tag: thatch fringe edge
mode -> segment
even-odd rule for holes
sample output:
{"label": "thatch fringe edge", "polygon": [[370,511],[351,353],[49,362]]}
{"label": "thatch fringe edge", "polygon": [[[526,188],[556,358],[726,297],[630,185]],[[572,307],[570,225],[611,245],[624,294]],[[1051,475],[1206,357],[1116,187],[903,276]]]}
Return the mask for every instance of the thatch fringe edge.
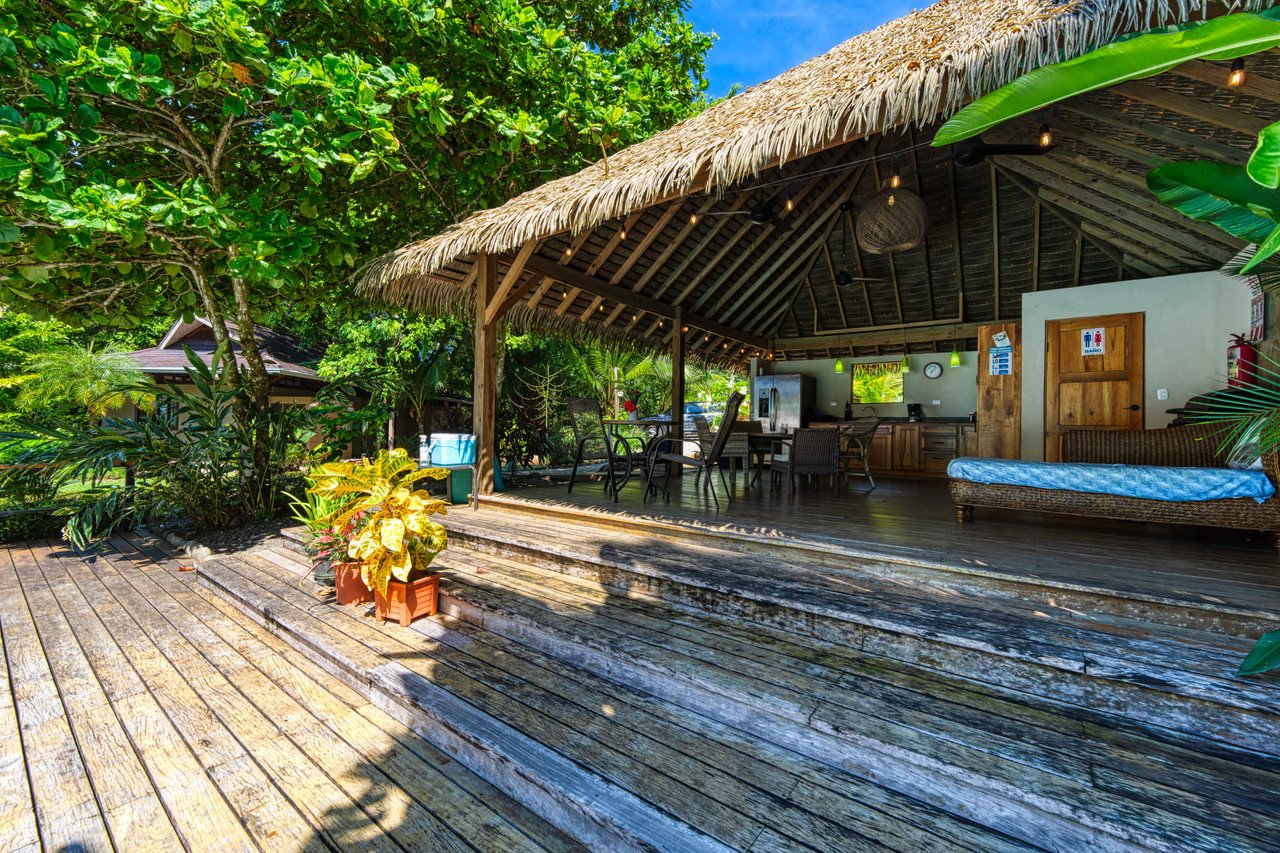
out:
{"label": "thatch fringe edge", "polygon": [[[1223,3],[1212,0],[1078,0],[1027,24],[1020,24],[1005,36],[913,69],[904,66],[837,103],[825,99],[787,116],[785,122],[756,122],[749,132],[730,136],[718,148],[697,147],[663,160],[660,166],[625,168],[627,161],[649,149],[679,142],[682,133],[714,118],[722,104],[612,156],[612,176],[605,177],[602,161],[578,173],[547,183],[499,207],[479,212],[437,235],[378,257],[357,273],[359,292],[371,298],[400,302],[408,300],[395,286],[411,277],[429,275],[462,256],[512,251],[527,241],[565,232],[577,233],[673,196],[731,186],[756,173],[768,163],[793,161],[834,140],[851,140],[911,124],[923,125],[955,112],[965,103],[1041,65],[1078,55],[1119,34],[1189,20],[1213,10],[1242,11],[1268,6],[1259,0]],[[765,99],[774,85],[786,86],[790,75],[802,74],[808,62],[736,97]],[[707,175],[705,187],[694,186],[699,174]],[[519,209],[534,201],[541,202],[529,211]],[[557,195],[573,196],[568,202],[555,199]],[[574,185],[584,183],[589,187],[579,192]],[[875,36],[876,30],[853,39]]]}

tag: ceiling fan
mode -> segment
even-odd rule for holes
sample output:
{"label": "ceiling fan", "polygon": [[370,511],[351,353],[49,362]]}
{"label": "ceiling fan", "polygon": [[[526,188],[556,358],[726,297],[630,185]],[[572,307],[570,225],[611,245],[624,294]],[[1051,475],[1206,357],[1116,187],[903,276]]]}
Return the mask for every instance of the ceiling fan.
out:
{"label": "ceiling fan", "polygon": [[884,282],[883,278],[860,276],[855,276],[848,270],[850,221],[853,209],[853,203],[846,201],[841,203],[839,208],[842,219],[842,257],[845,267],[835,272],[835,285],[842,288],[847,287],[857,282]]}
{"label": "ceiling fan", "polygon": [[752,225],[771,225],[778,231],[786,231],[792,227],[792,223],[779,218],[776,209],[772,200],[764,198],[762,193],[759,200],[755,205],[745,209],[726,211],[715,211],[704,214],[708,216],[747,216]]}

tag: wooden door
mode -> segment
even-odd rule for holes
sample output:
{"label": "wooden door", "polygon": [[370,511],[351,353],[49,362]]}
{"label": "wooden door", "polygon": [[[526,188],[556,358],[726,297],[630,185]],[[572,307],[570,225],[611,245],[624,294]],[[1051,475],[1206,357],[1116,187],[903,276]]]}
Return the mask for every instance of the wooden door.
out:
{"label": "wooden door", "polygon": [[[1021,383],[1022,363],[1020,323],[1005,323],[978,327],[979,350],[977,372],[977,415],[975,455],[983,457],[1017,459],[1021,458]],[[1009,342],[1003,344],[1002,332]]]}
{"label": "wooden door", "polygon": [[1045,459],[1059,461],[1061,435],[1070,429],[1141,430],[1144,424],[1143,402],[1144,382],[1144,314],[1140,312],[1049,321],[1046,325],[1045,418]]}

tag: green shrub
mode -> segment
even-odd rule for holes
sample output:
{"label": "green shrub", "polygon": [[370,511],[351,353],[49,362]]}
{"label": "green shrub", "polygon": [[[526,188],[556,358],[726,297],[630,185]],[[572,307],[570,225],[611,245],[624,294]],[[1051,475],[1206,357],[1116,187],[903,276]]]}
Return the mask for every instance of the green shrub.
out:
{"label": "green shrub", "polygon": [[0,511],[0,543],[10,543],[38,539],[58,538],[64,525],[65,521],[50,508],[41,510]]}

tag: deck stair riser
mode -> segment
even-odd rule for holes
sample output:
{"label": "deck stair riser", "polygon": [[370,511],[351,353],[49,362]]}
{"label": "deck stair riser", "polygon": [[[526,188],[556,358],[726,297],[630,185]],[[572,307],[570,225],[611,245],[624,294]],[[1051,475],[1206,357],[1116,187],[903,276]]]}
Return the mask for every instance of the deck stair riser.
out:
{"label": "deck stair riser", "polygon": [[[1162,647],[1162,636],[1140,636],[1140,629],[1115,641],[1086,637],[1093,649],[1044,644],[1012,630],[1007,634],[947,619],[945,612],[906,614],[876,607],[875,597],[868,597],[868,607],[837,607],[794,588],[778,588],[767,582],[751,582],[634,558],[628,547],[598,547],[599,538],[608,536],[579,523],[580,544],[544,541],[524,530],[475,521],[495,514],[486,511],[449,517],[450,537],[456,545],[600,584],[616,594],[676,605],[747,621],[990,684],[1049,698],[1098,716],[1118,715],[1144,726],[1221,740],[1225,746],[1280,756],[1280,699],[1271,684],[1230,678],[1227,663],[1243,654],[1238,638],[1221,637],[1222,649],[1185,647],[1204,656],[1219,675],[1175,669],[1180,646]],[[1145,650],[1146,658],[1127,659],[1125,647]],[[1196,641],[1217,642],[1211,632],[1194,633]]]}
{"label": "deck stair riser", "polygon": [[483,506],[528,519],[549,519],[630,534],[643,533],[646,537],[679,545],[695,537],[719,549],[741,553],[753,559],[798,560],[839,570],[855,569],[889,579],[925,584],[965,593],[1006,595],[1050,605],[1132,618],[1235,636],[1255,636],[1275,628],[1280,613],[1147,595],[1027,577],[1015,577],[975,566],[892,558],[851,547],[846,543],[767,535],[756,530],[725,525],[694,525],[655,517],[628,515],[620,517],[607,513],[526,500],[510,499],[500,495],[484,499]]}
{"label": "deck stair riser", "polygon": [[216,561],[202,566],[200,581],[237,606],[244,613],[363,694],[384,711],[565,832],[594,849],[653,851],[704,851],[722,853],[730,849],[652,807],[625,790],[578,767],[545,746],[476,709],[399,663],[379,661],[372,652],[315,637],[315,627],[294,619],[289,608],[273,608],[251,589],[237,582],[235,574],[219,572]]}
{"label": "deck stair riser", "polygon": [[442,592],[442,611],[606,677],[706,715],[838,769],[886,785],[905,794],[941,806],[1032,843],[1051,849],[1129,850],[1135,847],[1157,849],[1167,846],[1160,839],[1146,838],[1128,826],[1108,825],[1064,803],[1026,794],[1019,788],[853,732],[837,732],[826,726],[808,724],[803,707],[781,706],[745,692],[734,692],[715,682],[701,680],[593,645],[589,636],[558,634],[530,620],[475,605],[456,583]]}

